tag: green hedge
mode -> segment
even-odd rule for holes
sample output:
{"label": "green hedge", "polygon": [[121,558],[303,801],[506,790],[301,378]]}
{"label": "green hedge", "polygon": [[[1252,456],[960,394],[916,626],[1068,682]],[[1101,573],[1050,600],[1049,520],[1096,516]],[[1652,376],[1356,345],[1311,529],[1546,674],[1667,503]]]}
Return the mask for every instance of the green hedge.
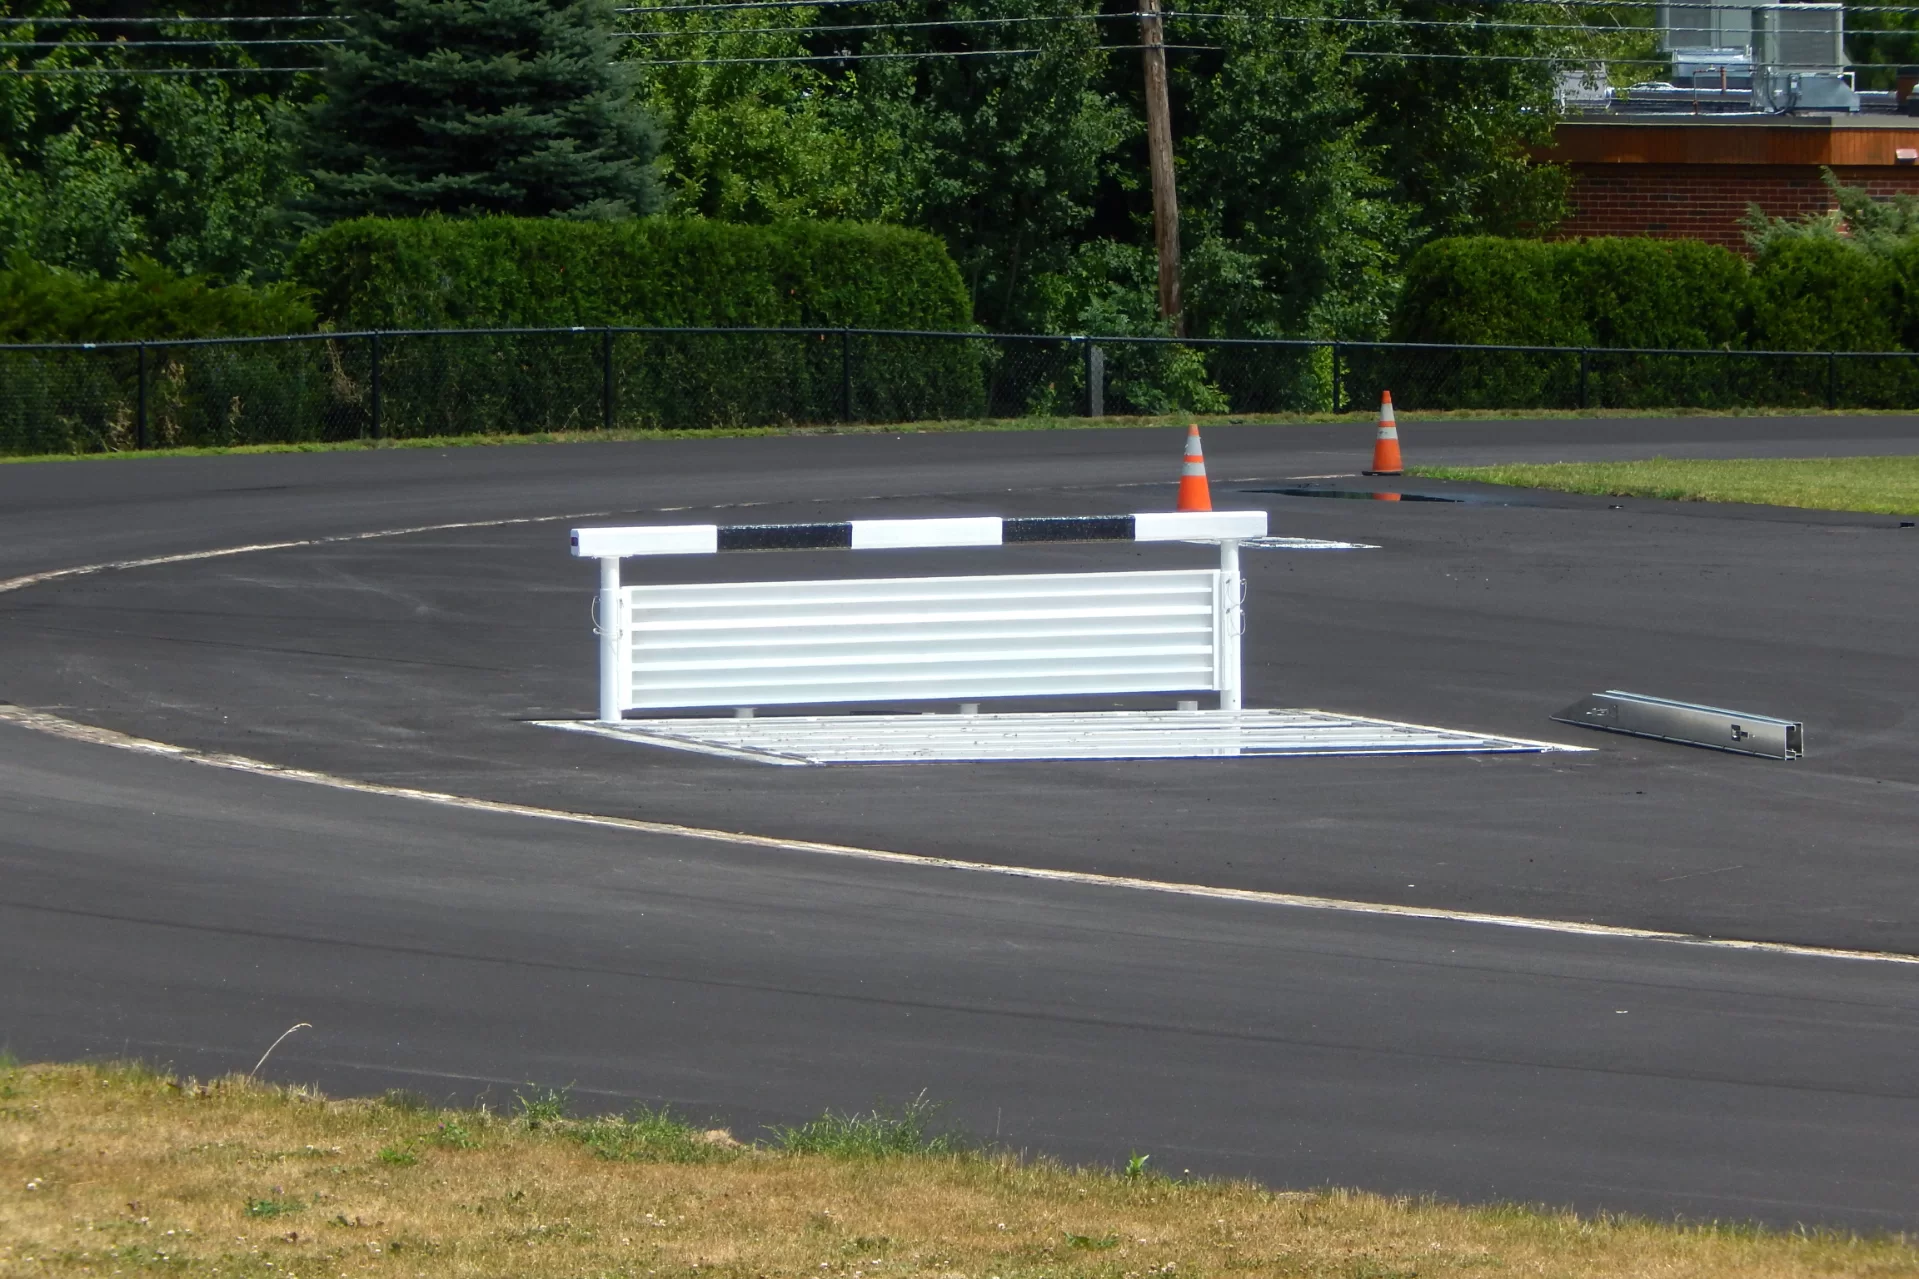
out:
{"label": "green hedge", "polygon": [[1393,319],[1392,336],[1395,341],[1459,344],[1583,345],[1588,333],[1566,296],[1565,282],[1557,268],[1561,246],[1538,241],[1472,237],[1436,240],[1422,247],[1408,262],[1400,299]]}
{"label": "green hedge", "polygon": [[1748,295],[1748,269],[1743,259],[1727,249],[1697,241],[1632,238],[1599,238],[1559,244],[1559,269],[1567,284],[1568,297],[1583,314],[1590,346],[1705,350],[1738,343]]}
{"label": "green hedge", "polygon": [[[314,298],[321,317],[339,329],[453,329],[580,326],[943,329],[969,328],[970,305],[957,268],[939,240],[904,228],[834,223],[794,223],[752,226],[667,217],[602,223],[500,217],[456,220],[434,217],[402,220],[368,218],[337,224],[306,239],[295,255],[292,271]],[[713,359],[714,343],[630,334],[617,345],[649,353],[618,395],[620,425],[650,426],[830,420],[850,385],[858,415],[895,416],[941,408],[969,412],[984,399],[982,352],[976,344],[942,342],[905,359],[825,340],[747,342],[735,359]],[[549,357],[550,339],[529,336],[479,344],[420,340],[391,343],[382,372],[389,385],[436,386],[418,430],[517,430],[530,404],[562,403],[581,378]]]}
{"label": "green hedge", "polygon": [[1469,237],[1433,241],[1412,256],[1393,326],[1395,340],[1454,344],[1637,347],[1667,349],[1701,349],[1740,344],[1750,291],[1749,270],[1738,254],[1696,241],[1607,238],[1557,242]]}
{"label": "green hedge", "polygon": [[1912,258],[1909,251],[1887,257],[1839,239],[1806,236],[1787,239],[1768,245],[1753,268],[1748,346],[1759,350],[1818,350],[1887,351],[1901,348],[1903,290],[1896,262]]}
{"label": "green hedge", "polygon": [[306,239],[295,255],[291,273],[311,292],[321,316],[339,328],[470,328],[526,326],[838,326],[911,329],[970,328],[970,303],[957,267],[936,237],[898,227],[814,222],[748,226],[693,219],[651,218],[611,223],[500,217],[456,220],[432,217],[402,220],[367,218],[337,224]]}
{"label": "green hedge", "polygon": [[[1600,404],[1619,407],[1857,404],[1892,407],[1919,403],[1919,362],[1904,360],[1763,359],[1738,355],[1741,351],[1890,352],[1919,350],[1919,245],[1871,246],[1829,234],[1770,236],[1754,262],[1699,241],[1605,238],[1551,243],[1483,237],[1434,241],[1413,256],[1393,326],[1397,341],[1590,348],[1588,354],[1464,352],[1439,357],[1446,367],[1428,373],[1426,407]],[[1717,350],[1727,357],[1679,357],[1659,352]]]}
{"label": "green hedge", "polygon": [[315,327],[314,310],[289,287],[220,286],[202,277],[182,277],[152,262],[135,262],[129,279],[102,280],[39,264],[17,256],[0,275],[0,341],[11,343],[106,342],[305,332]]}

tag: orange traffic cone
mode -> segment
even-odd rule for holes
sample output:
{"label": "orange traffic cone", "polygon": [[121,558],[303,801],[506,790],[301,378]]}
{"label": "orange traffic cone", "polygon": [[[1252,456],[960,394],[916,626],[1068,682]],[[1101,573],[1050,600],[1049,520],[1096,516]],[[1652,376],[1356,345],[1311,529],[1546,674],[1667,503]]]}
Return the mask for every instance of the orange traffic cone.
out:
{"label": "orange traffic cone", "polygon": [[1398,476],[1404,474],[1392,401],[1390,391],[1383,391],[1372,468],[1362,473],[1375,476]]}
{"label": "orange traffic cone", "polygon": [[1181,474],[1176,505],[1176,511],[1212,511],[1212,506],[1198,425],[1194,423],[1190,425],[1185,447],[1184,463]]}

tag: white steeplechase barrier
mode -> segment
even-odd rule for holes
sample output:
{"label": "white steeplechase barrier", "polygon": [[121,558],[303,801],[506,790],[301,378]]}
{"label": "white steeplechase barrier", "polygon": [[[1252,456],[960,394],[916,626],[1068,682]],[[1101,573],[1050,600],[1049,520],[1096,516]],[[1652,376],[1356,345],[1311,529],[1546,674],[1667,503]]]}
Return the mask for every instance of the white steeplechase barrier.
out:
{"label": "white steeplechase barrier", "polygon": [[[1223,710],[1241,708],[1240,643],[1243,622],[1239,543],[1266,534],[1266,512],[1154,513],[1108,517],[911,519],[754,526],[687,525],[574,530],[573,555],[601,561],[599,721],[616,724],[631,710],[1140,693],[1215,692]],[[621,558],[740,551],[981,547],[1069,541],[1214,542],[1219,548],[1219,568],[1163,571],[626,586],[621,583]]]}
{"label": "white steeplechase barrier", "polygon": [[[1217,511],[1085,517],[905,519],[770,525],[678,525],[575,529],[572,554],[600,561],[598,720],[550,724],[655,745],[781,764],[1456,752],[1568,749],[1551,744],[1311,711],[1248,710],[1243,707],[1241,661],[1245,589],[1240,566],[1241,544],[1309,550],[1348,544],[1268,538],[1265,511]],[[623,558],[757,551],[1001,547],[1064,542],[1177,542],[1215,545],[1218,567],[1143,571],[627,585],[620,570]],[[1182,697],[1178,709],[976,713],[983,699],[1217,693],[1216,709]],[[960,714],[754,715],[755,708],[906,701],[958,702]],[[628,718],[628,712],[731,708],[728,718]]]}

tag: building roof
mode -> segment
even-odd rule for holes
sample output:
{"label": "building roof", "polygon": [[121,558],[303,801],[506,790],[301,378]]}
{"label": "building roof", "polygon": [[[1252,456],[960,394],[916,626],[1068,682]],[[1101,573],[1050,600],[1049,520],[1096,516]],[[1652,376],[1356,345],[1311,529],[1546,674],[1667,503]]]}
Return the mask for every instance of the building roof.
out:
{"label": "building roof", "polygon": [[1554,145],[1539,152],[1537,158],[1557,163],[1612,164],[1694,164],[1832,166],[1911,165],[1919,161],[1919,117],[1888,115],[1701,115],[1572,118],[1557,125]]}

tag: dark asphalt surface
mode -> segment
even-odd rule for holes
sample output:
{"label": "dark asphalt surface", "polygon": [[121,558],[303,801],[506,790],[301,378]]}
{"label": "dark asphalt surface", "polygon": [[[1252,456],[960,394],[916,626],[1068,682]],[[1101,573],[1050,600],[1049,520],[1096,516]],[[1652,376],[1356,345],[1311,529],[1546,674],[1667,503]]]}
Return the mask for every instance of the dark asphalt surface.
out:
{"label": "dark asphalt surface", "polygon": [[[273,1070],[346,1090],[402,1085],[460,1096],[525,1080],[577,1084],[584,1097],[665,1099],[740,1127],[932,1090],[971,1131],[1073,1158],[1119,1159],[1135,1148],[1194,1171],[1678,1214],[1913,1228],[1919,969],[1294,911],[851,863],[417,806],[131,755],[0,727],[0,1039],[24,1057],[124,1051],[200,1071],[243,1067],[292,1020],[316,1023],[278,1052]],[[1504,506],[1338,502],[1231,491],[1357,467],[1370,433],[1352,427],[1216,428],[1206,437],[1218,503],[1268,505],[1279,532],[1378,542],[1375,553],[1250,553],[1249,705],[1308,705],[1600,747],[1579,756],[781,770],[649,750],[524,724],[591,710],[590,569],[565,557],[564,520],[326,544],[96,575],[0,594],[0,698],[139,735],[375,780],[562,807],[968,858],[1844,947],[1919,952],[1913,649],[1919,532],[1880,517],[1560,498]],[[449,522],[621,513],[684,520],[1152,509],[1169,501],[1177,432],[1109,431],[484,449],[0,467],[0,577],[110,560]],[[1414,424],[1403,433],[1416,461],[1919,452],[1910,418]],[[1622,687],[1805,719],[1811,754],[1792,766],[1576,731],[1545,716],[1598,687]],[[978,570],[978,557],[912,552],[674,560],[645,570],[674,578]],[[1064,547],[1004,553],[1009,572],[1189,561],[1197,549]]]}

